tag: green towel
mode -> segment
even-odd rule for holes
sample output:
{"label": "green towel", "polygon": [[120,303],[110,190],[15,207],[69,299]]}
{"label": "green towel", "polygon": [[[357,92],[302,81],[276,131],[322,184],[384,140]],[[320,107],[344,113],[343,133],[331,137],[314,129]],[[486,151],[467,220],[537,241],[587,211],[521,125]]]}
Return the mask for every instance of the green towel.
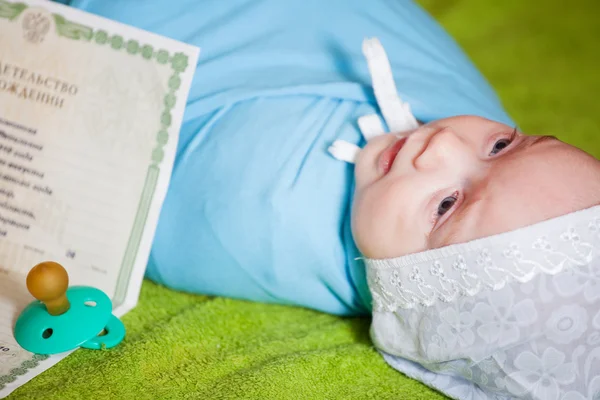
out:
{"label": "green towel", "polygon": [[[303,309],[181,294],[144,282],[139,307],[123,318],[127,331],[126,340],[117,348],[106,351],[80,350],[12,394],[9,399],[192,399],[440,399],[445,397],[389,368],[373,348],[368,338],[369,320],[340,318]],[[600,118],[597,114],[600,77],[597,73],[600,3],[596,0],[547,0],[543,2],[516,0],[421,0],[421,4],[433,14],[459,42],[497,90],[509,112],[525,132],[553,134],[600,157]]]}

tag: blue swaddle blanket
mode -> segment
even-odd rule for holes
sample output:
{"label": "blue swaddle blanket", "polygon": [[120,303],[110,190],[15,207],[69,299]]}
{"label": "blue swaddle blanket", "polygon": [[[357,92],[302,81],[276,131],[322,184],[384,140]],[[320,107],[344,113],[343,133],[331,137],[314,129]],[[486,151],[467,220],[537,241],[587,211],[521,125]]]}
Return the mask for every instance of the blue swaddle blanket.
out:
{"label": "blue swaddle blanket", "polygon": [[147,271],[148,278],[177,290],[306,307],[341,315],[368,314],[371,303],[363,266],[350,232],[353,166],[333,159],[326,150],[337,139],[363,145],[356,121],[362,115],[378,112],[361,46],[365,37],[378,37],[387,51],[401,99],[409,103],[416,118],[425,122],[454,115],[473,114],[512,124],[491,88],[449,36],[413,1],[365,0],[65,0],[70,6],[202,47],[185,114],[171,184],[161,215]]}

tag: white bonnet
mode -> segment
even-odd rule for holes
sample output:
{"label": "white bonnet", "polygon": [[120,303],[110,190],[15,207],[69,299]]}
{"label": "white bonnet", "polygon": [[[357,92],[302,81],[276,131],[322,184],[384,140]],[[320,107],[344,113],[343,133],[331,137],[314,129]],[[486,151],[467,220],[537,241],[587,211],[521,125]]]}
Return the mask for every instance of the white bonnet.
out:
{"label": "white bonnet", "polygon": [[511,231],[465,243],[392,259],[366,260],[368,282],[373,301],[372,339],[389,364],[411,377],[420,380],[454,398],[501,399],[507,398],[556,399],[591,399],[600,394],[600,205]]}

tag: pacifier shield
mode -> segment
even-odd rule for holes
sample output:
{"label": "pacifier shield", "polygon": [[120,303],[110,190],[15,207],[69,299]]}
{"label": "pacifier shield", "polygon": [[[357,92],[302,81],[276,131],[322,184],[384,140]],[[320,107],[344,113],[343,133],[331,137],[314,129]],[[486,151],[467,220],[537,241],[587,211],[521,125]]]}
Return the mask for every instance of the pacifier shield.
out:
{"label": "pacifier shield", "polygon": [[95,337],[107,326],[112,316],[112,303],[109,297],[103,292],[97,289],[89,287],[75,287],[68,288],[66,295],[70,303],[70,307],[65,313],[55,316],[49,314],[44,304],[39,301],[34,301],[25,308],[17,320],[14,331],[17,342],[26,350],[36,354],[56,354],[72,350],[82,346],[82,344]]}

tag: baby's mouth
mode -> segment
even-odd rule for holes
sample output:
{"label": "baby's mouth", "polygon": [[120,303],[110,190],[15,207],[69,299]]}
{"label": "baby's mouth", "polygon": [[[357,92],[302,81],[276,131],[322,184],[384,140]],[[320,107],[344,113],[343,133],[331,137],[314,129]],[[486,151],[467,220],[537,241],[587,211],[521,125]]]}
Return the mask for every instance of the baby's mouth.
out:
{"label": "baby's mouth", "polygon": [[388,173],[392,167],[397,155],[404,145],[406,143],[407,137],[403,137],[396,141],[382,152],[378,160],[378,167],[384,175]]}

